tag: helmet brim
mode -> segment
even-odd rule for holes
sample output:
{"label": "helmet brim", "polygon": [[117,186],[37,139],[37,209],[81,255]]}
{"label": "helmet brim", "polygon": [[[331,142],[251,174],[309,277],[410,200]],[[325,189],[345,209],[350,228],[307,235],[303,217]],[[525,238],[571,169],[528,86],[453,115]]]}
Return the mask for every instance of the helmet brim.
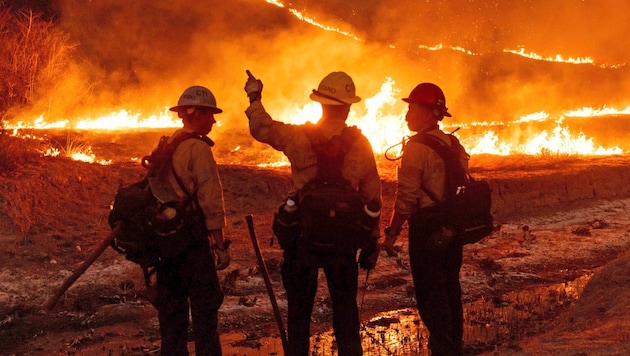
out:
{"label": "helmet brim", "polygon": [[354,98],[342,99],[325,95],[314,89],[313,92],[309,96],[311,100],[327,105],[350,105],[361,101],[361,97],[357,96],[352,97]]}
{"label": "helmet brim", "polygon": [[[402,100],[408,103],[414,103],[422,105],[425,105],[429,107],[434,107],[429,104],[424,103],[412,100],[413,99],[407,98],[403,98]],[[437,107],[437,108],[442,110],[442,114],[447,117],[452,117],[452,116],[447,110],[449,109],[445,108]]]}
{"label": "helmet brim", "polygon": [[170,108],[168,109],[171,111],[178,112],[190,107],[197,107],[210,108],[214,114],[222,113],[224,111],[221,109],[213,106],[205,105],[178,105]]}

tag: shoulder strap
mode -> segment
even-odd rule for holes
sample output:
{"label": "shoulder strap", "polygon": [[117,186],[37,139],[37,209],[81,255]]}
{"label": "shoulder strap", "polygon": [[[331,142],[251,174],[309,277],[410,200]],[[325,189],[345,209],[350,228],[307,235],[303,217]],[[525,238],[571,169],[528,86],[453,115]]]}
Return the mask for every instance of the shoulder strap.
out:
{"label": "shoulder strap", "polygon": [[[438,153],[443,160],[444,160],[446,165],[454,167],[460,166],[461,168],[461,163],[459,162],[459,158],[451,147],[438,138],[432,135],[428,134],[418,134],[413,136],[410,140],[421,143],[429,147]],[[452,138],[450,142],[453,142]],[[449,136],[450,139],[452,136]]]}
{"label": "shoulder strap", "polygon": [[[442,159],[445,163],[446,170],[445,181],[445,187],[449,188],[450,180],[455,174],[466,174],[459,160],[459,157],[455,151],[435,136],[426,133],[424,134],[418,134],[409,139],[421,143],[429,147],[439,154]],[[439,205],[440,201],[435,193],[422,185],[421,187],[426,194],[436,203]],[[452,136],[448,136],[451,138],[451,142],[453,143]]]}
{"label": "shoulder strap", "polygon": [[317,176],[324,178],[342,178],[342,171],[345,155],[351,148],[361,131],[355,127],[345,127],[340,135],[336,135],[329,139],[323,135],[317,126],[309,123],[304,125],[304,131],[310,142],[311,146],[317,157]]}
{"label": "shoulder strap", "polygon": [[148,170],[147,176],[156,176],[162,179],[166,179],[167,172],[171,171],[183,192],[186,194],[189,199],[193,196],[186,188],[180,176],[175,171],[173,163],[173,155],[178,146],[184,141],[191,138],[195,138],[204,142],[210,147],[214,146],[214,143],[208,136],[192,132],[186,132],[175,136],[171,142],[168,142],[169,136],[161,136],[158,146],[150,155],[143,157],[142,162],[142,166]]}
{"label": "shoulder strap", "polygon": [[[197,133],[191,132],[186,132],[178,135],[174,137],[172,142],[169,143],[169,147],[170,155],[172,155],[178,146],[184,141],[190,138],[195,138],[200,140],[204,142],[211,147],[214,147],[214,143],[208,136]],[[166,135],[165,137],[169,138]]]}
{"label": "shoulder strap", "polygon": [[171,153],[171,159],[169,160],[172,172],[178,184],[182,190],[186,195],[191,202],[196,195],[196,191],[191,194],[186,188],[183,181],[180,177],[175,170],[172,160],[172,156],[177,147],[184,141],[190,138],[194,138],[199,139],[206,143],[208,146],[213,147],[214,143],[208,136],[195,133],[184,133],[175,137],[172,143],[170,144],[174,147]]}

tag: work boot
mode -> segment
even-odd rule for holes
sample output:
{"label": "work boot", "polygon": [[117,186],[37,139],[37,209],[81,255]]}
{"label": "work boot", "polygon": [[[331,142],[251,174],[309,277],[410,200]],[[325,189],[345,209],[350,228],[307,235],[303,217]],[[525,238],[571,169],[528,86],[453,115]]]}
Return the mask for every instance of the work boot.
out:
{"label": "work boot", "polygon": [[382,244],[381,245],[381,249],[385,250],[388,256],[391,257],[396,257],[398,256],[398,252],[394,249],[394,244],[397,238],[397,236],[386,236],[386,238]]}

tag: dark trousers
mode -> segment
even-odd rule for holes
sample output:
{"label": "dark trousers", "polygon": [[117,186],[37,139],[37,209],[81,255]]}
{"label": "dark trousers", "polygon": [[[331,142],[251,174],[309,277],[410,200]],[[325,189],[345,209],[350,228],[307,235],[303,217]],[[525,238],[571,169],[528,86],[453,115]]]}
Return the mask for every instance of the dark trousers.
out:
{"label": "dark trousers", "polygon": [[297,356],[309,356],[310,344],[310,323],[317,287],[319,266],[323,266],[332,303],[333,313],[333,328],[337,343],[339,356],[353,356],[362,355],[359,314],[356,300],[358,285],[358,266],[356,262],[356,254],[349,254],[315,258],[315,260],[325,261],[325,264],[312,264],[313,259],[297,257],[294,251],[285,251],[281,273],[288,300],[288,341],[290,350],[286,355]]}
{"label": "dark trousers", "polygon": [[217,329],[218,325],[218,311],[223,301],[223,295],[207,238],[202,241],[191,245],[185,253],[171,260],[167,261],[157,269],[157,277],[158,299],[156,303],[162,341],[161,347],[162,355],[175,356],[188,355],[187,346],[188,339],[189,309],[192,322],[196,356],[222,355],[222,351]]}
{"label": "dark trousers", "polygon": [[462,263],[462,246],[454,243],[444,250],[431,249],[427,243],[430,235],[440,226],[430,216],[418,217],[416,213],[409,221],[409,246],[410,264],[415,290],[419,315],[429,332],[429,347],[432,356],[453,356],[462,355],[463,333],[463,310],[461,298],[461,287],[459,277],[460,270]]}

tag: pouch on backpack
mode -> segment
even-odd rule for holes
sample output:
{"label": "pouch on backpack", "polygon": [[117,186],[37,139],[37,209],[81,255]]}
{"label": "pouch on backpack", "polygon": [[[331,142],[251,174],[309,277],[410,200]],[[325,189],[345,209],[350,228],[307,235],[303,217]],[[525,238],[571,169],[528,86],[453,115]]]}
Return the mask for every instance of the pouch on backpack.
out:
{"label": "pouch on backpack", "polygon": [[360,224],[363,206],[360,194],[347,182],[328,180],[313,180],[301,190],[299,205],[301,213],[300,218],[301,235],[300,240],[309,251],[327,253],[355,251],[362,246],[364,234]]}
{"label": "pouch on backpack", "polygon": [[145,210],[146,206],[156,205],[157,201],[152,194],[147,181],[141,181],[136,183],[120,187],[117,192],[112,209],[108,218],[108,221],[112,229],[118,224],[122,225],[119,232],[112,242],[112,248],[118,252],[125,255],[126,259],[136,263],[143,267],[151,267],[157,265],[160,257],[157,247],[154,242],[152,230],[147,221]]}
{"label": "pouch on backpack", "polygon": [[[432,135],[424,134],[414,136],[414,140],[430,147],[438,153],[445,163],[446,169],[446,179],[445,190],[446,200],[442,201],[430,190],[422,186],[425,193],[442,209],[442,213],[445,219],[445,225],[455,233],[455,241],[462,245],[474,243],[490,235],[494,229],[491,211],[491,190],[487,181],[475,180],[468,172],[464,170],[459,161],[458,155]],[[456,139],[457,146],[461,146]]]}
{"label": "pouch on backpack", "polygon": [[477,180],[471,180],[461,189],[464,189],[454,196],[444,207],[447,211],[449,225],[457,235],[457,241],[463,245],[477,242],[491,234],[493,230],[493,218],[490,212],[491,206],[491,192],[489,184],[485,181]]}

